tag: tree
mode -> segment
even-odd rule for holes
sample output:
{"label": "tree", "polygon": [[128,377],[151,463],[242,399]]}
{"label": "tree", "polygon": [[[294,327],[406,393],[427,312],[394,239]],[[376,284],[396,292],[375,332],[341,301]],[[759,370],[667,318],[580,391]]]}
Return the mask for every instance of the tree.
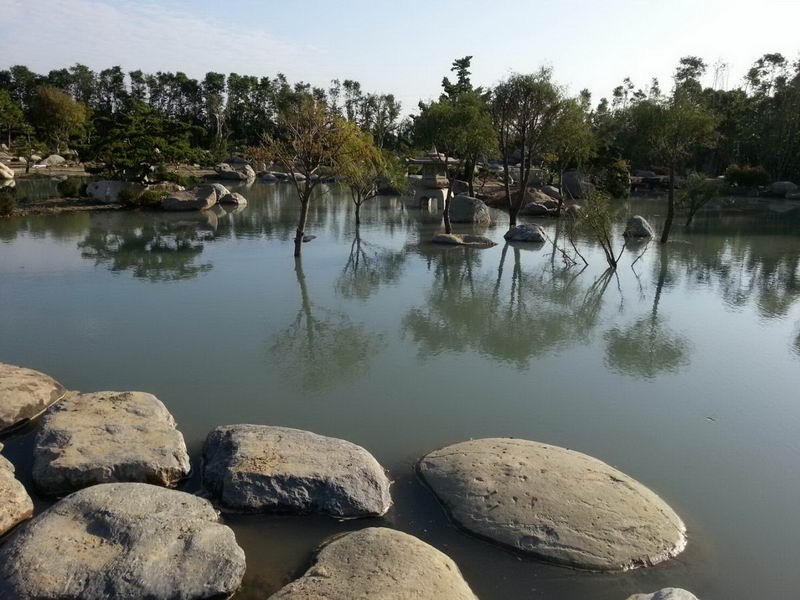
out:
{"label": "tree", "polygon": [[[551,136],[556,116],[561,105],[561,93],[551,80],[551,72],[547,69],[541,69],[538,73],[525,75],[515,74],[495,88],[492,93],[492,110],[495,133],[503,157],[511,227],[515,226],[518,213],[523,203],[530,176],[533,158],[539,158],[545,149],[545,143]],[[510,194],[509,171],[509,156],[515,146],[520,150],[520,169],[517,195]]]}
{"label": "tree", "polygon": [[68,93],[51,86],[44,85],[37,88],[32,104],[30,117],[33,124],[42,134],[45,138],[50,140],[58,151],[65,147],[71,137],[82,132],[87,122],[88,114],[86,106],[74,100]]}
{"label": "tree", "polygon": [[478,156],[493,151],[494,145],[492,124],[487,105],[482,96],[473,91],[460,94],[454,99],[444,98],[428,104],[420,103],[420,114],[414,118],[414,127],[413,136],[415,145],[419,148],[429,148],[433,145],[441,154],[441,160],[448,178],[448,188],[443,213],[443,218],[447,234],[452,232],[449,216],[449,211],[454,185],[461,167],[466,163],[474,164]]}
{"label": "tree", "polygon": [[392,187],[402,186],[404,178],[398,164],[395,163],[375,145],[371,134],[359,130],[355,124],[348,123],[343,126],[351,131],[344,135],[345,141],[342,147],[337,163],[337,174],[345,178],[355,207],[355,217],[356,225],[360,225],[360,210],[362,205],[379,194],[379,187],[381,183],[385,183]]}
{"label": "tree", "polygon": [[[559,178],[558,183],[559,191],[563,199],[563,174],[566,168],[572,165],[578,167],[592,155],[595,143],[594,135],[586,113],[579,101],[570,98],[563,101],[559,106],[552,129],[552,138],[548,144],[549,149],[555,159],[555,163]],[[557,211],[560,216],[563,200],[559,199]]]}
{"label": "tree", "polygon": [[190,138],[193,129],[191,125],[166,119],[143,103],[133,102],[125,113],[101,117],[96,120],[96,133],[88,151],[92,158],[103,162],[108,170],[118,176],[126,179],[141,180],[157,165],[180,162],[194,162],[199,159],[199,152],[191,147]]}
{"label": "tree", "polygon": [[301,257],[309,206],[313,192],[319,182],[319,174],[326,170],[334,170],[340,160],[342,151],[352,134],[352,129],[348,128],[341,118],[330,110],[324,103],[305,93],[298,97],[297,102],[280,113],[278,123],[282,133],[281,137],[265,134],[259,147],[251,149],[250,155],[267,163],[278,162],[289,174],[297,192],[301,208],[294,244],[294,257]]}
{"label": "tree", "polygon": [[680,194],[679,203],[687,209],[687,214],[686,227],[690,226],[697,212],[710,201],[721,193],[720,184],[710,181],[704,175],[696,173],[692,173],[687,177],[685,185]]}
{"label": "tree", "polygon": [[23,112],[21,106],[11,98],[10,94],[5,90],[0,90],[0,126],[7,130],[7,143],[10,148],[12,141],[12,133],[14,129],[22,125],[25,121]]}

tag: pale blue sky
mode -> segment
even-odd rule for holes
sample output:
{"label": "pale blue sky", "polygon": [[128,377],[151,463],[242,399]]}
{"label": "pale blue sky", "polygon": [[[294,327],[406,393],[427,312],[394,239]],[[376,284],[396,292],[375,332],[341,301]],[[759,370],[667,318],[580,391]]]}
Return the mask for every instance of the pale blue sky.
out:
{"label": "pale blue sky", "polygon": [[0,68],[23,63],[40,72],[81,62],[97,69],[120,64],[124,69],[180,70],[197,77],[209,70],[260,75],[286,74],[289,78],[327,87],[332,78],[360,80],[366,90],[392,92],[402,100],[405,110],[413,110],[418,100],[438,96],[440,82],[454,58],[473,54],[473,81],[489,86],[513,71],[530,72],[542,65],[553,66],[556,79],[575,93],[587,86],[598,100],[628,76],[644,87],[655,74],[667,90],[677,59],[688,54],[702,55],[710,65],[721,59],[730,64],[729,86],[736,83],[756,58],[767,52],[782,52],[794,61],[800,53],[800,0],[602,0],[499,0],[492,2],[469,0],[440,0],[393,2],[358,0],[283,2],[264,0],[38,0],[0,0]]}

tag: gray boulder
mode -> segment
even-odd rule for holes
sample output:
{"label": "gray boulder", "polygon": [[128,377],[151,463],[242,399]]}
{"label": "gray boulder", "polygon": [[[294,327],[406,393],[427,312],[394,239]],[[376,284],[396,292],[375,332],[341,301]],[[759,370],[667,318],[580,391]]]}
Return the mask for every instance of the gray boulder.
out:
{"label": "gray boulder", "polygon": [[233,180],[246,181],[255,178],[256,174],[252,167],[246,163],[237,163],[233,164],[229,163],[219,163],[214,169],[216,173],[220,178]]}
{"label": "gray boulder", "polygon": [[328,538],[317,552],[313,564],[302,577],[286,586],[270,597],[270,600],[310,600],[314,599],[339,600],[373,599],[380,600],[477,600],[454,562],[444,554],[413,536],[392,529],[375,527]]}
{"label": "gray boulder", "polygon": [[536,202],[525,205],[520,211],[520,215],[531,216],[550,216],[555,215],[556,211],[541,203]]}
{"label": "gray boulder", "polygon": [[541,191],[548,196],[558,201],[562,200],[562,196],[556,187],[551,185],[548,185],[541,188]]}
{"label": "gray boulder", "polygon": [[[224,197],[231,193],[229,189],[225,186],[219,183],[211,183],[206,185],[213,188],[216,194],[217,202],[218,202]],[[205,185],[201,187],[206,187]]]}
{"label": "gray boulder", "polygon": [[50,406],[64,397],[66,392],[63,386],[50,377],[37,371],[0,362],[0,432],[23,424],[36,417],[43,412]]}
{"label": "gray boulder", "polygon": [[583,172],[576,170],[571,170],[563,173],[562,180],[562,188],[565,192],[565,198],[584,198],[595,190],[595,186],[589,181],[587,176]]}
{"label": "gray boulder", "polygon": [[44,417],[34,445],[33,478],[38,490],[49,495],[62,495],[81,488],[101,483],[124,482],[143,482],[172,487],[189,474],[190,462],[182,434],[177,430],[174,419],[164,405],[153,395],[140,392],[97,392],[83,395],[76,394],[69,396],[50,409]]}
{"label": "gray boulder", "polygon": [[125,182],[112,180],[101,180],[92,182],[87,185],[86,192],[87,196],[98,202],[109,204],[118,203],[118,196],[121,190],[128,185]]}
{"label": "gray boulder", "polygon": [[474,223],[482,225],[487,225],[491,223],[491,219],[489,210],[485,203],[479,199],[464,195],[455,195],[450,202],[450,221],[456,223]]}
{"label": "gray boulder", "polygon": [[[16,478],[14,472],[14,466],[4,457],[0,456],[0,537],[19,523],[33,516],[33,503],[25,488]],[[0,452],[4,446],[0,444]]]}
{"label": "gray boulder", "polygon": [[185,211],[206,210],[217,204],[217,192],[212,185],[208,185],[195,188],[189,190],[174,192],[164,197],[161,201],[161,209],[168,211]]}
{"label": "gray boulder", "polygon": [[386,514],[391,502],[390,483],[382,467],[368,451],[350,442],[291,428],[245,424],[218,427],[209,433],[204,448],[204,484],[214,498],[226,509],[255,512],[320,513],[339,518],[354,518]]}
{"label": "gray boulder", "polygon": [[786,197],[786,195],[794,193],[798,191],[798,186],[792,182],[788,181],[772,182],[767,188],[767,194],[779,197]]}
{"label": "gray boulder", "polygon": [[628,600],[698,600],[696,596],[685,590],[677,588],[665,588],[651,594],[636,594],[628,598]]}
{"label": "gray boulder", "polygon": [[546,236],[544,231],[541,226],[530,224],[521,224],[512,228],[504,235],[504,239],[511,242],[520,242],[543,243],[546,241]]}
{"label": "gray boulder", "polygon": [[243,206],[247,204],[247,199],[242,195],[238,193],[230,193],[218,199],[220,204],[226,204]]}
{"label": "gray boulder", "polygon": [[60,165],[66,162],[65,158],[57,154],[52,154],[47,157],[37,162],[37,164],[47,166],[47,167]]}
{"label": "gray boulder", "polygon": [[630,218],[627,223],[624,231],[623,236],[627,238],[651,238],[655,237],[655,233],[652,227],[644,217],[637,215]]}
{"label": "gray boulder", "polygon": [[185,493],[140,483],[99,484],[74,493],[52,506],[14,534],[0,549],[0,597],[18,600],[141,600],[148,598],[163,600],[201,600],[230,597],[240,585],[245,569],[245,554],[237,544],[232,530],[219,522],[218,514],[207,500]]}
{"label": "gray boulder", "polygon": [[476,535],[554,563],[596,571],[621,571],[657,564],[680,553],[686,547],[686,528],[677,514],[657,495],[627,475],[592,457],[570,450],[526,440],[493,438],[473,440],[452,445],[424,456],[418,466],[420,474],[447,509],[455,522]]}
{"label": "gray boulder", "polygon": [[456,245],[480,248],[487,248],[495,246],[495,242],[485,236],[466,234],[455,234],[437,233],[431,240],[432,243],[446,245]]}

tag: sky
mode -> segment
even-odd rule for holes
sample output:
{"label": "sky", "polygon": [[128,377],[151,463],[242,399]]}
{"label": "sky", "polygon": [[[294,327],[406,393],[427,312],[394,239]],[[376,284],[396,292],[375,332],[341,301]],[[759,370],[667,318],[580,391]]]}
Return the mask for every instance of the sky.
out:
{"label": "sky", "polygon": [[[659,77],[662,89],[669,89],[672,74],[680,56],[701,55],[710,66],[720,61],[728,64],[727,87],[737,85],[751,64],[766,52],[780,52],[792,60],[800,58],[800,0],[494,0],[409,0],[397,3],[378,0],[303,1],[237,0],[38,0],[0,0],[0,69],[21,63],[40,73],[82,62],[96,70],[120,64],[125,70],[182,71],[196,78],[209,71],[265,76],[282,72],[292,81],[302,80],[326,89],[333,78],[359,80],[366,91],[393,93],[404,104],[404,113],[413,111],[418,101],[437,98],[442,80],[454,59],[472,54],[473,84],[490,86],[513,72],[532,72],[543,66],[552,67],[556,81],[575,94],[587,87],[597,102],[628,76],[639,87],[648,88],[651,77]],[[705,83],[713,84],[713,67]]]}

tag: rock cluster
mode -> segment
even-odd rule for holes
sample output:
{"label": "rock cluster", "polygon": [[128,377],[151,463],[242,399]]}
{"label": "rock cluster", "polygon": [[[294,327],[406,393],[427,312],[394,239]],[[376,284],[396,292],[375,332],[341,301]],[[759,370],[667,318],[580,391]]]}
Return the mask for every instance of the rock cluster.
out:
{"label": "rock cluster", "polygon": [[270,600],[347,600],[372,598],[384,600],[477,600],[452,560],[431,546],[410,535],[386,528],[369,528],[333,538],[325,542],[317,554],[313,564],[301,578],[289,584],[270,597]]}
{"label": "rock cluster", "polygon": [[217,204],[217,193],[213,186],[207,185],[188,190],[173,192],[166,196],[161,201],[161,209],[168,211],[187,211],[206,210]]}
{"label": "rock cluster", "polygon": [[51,408],[44,417],[34,445],[33,479],[38,490],[49,495],[62,495],[78,489],[100,483],[123,482],[143,482],[171,487],[190,474],[190,462],[182,434],[177,430],[174,419],[164,405],[153,395],[140,392],[97,392],[83,395],[73,394]]}
{"label": "rock cluster", "polygon": [[19,426],[38,416],[50,406],[64,397],[66,392],[63,386],[50,377],[37,371],[0,362],[0,431]]}
{"label": "rock cluster", "polygon": [[225,508],[239,511],[264,512],[320,513],[340,518],[353,518],[386,514],[391,502],[390,483],[382,467],[367,450],[348,441],[319,435],[311,432],[281,427],[243,424],[218,427],[208,435],[204,448],[204,484],[214,498]]}
{"label": "rock cluster", "polygon": [[245,554],[237,544],[232,530],[219,522],[218,514],[207,500],[186,493],[140,483],[99,484],[74,493],[54,505],[17,531],[0,548],[0,597],[18,600],[61,600],[69,598],[84,600],[139,600],[145,598],[164,600],[200,600],[228,597],[239,587],[245,570]]}
{"label": "rock cluster", "polygon": [[418,466],[421,475],[460,526],[477,535],[551,562],[595,571],[620,571],[656,564],[680,553],[686,545],[686,531],[683,522],[660,497],[627,475],[592,457],[570,450],[526,440],[491,438],[458,443],[430,453],[422,458]]}
{"label": "rock cluster", "polygon": [[239,181],[246,181],[254,179],[256,174],[253,168],[245,162],[239,162],[235,163],[221,163],[216,165],[214,169],[219,178]]}

